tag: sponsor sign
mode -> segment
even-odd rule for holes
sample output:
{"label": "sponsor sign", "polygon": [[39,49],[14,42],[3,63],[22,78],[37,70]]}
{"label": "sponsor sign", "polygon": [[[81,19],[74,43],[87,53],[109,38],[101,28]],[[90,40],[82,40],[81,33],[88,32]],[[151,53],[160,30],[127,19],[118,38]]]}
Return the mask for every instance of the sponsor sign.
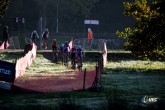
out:
{"label": "sponsor sign", "polygon": [[15,75],[15,68],[16,64],[14,63],[6,62],[4,61],[0,61],[0,81],[11,82],[9,83],[14,83]]}
{"label": "sponsor sign", "polygon": [[99,20],[84,20],[84,24],[88,24],[99,25]]}

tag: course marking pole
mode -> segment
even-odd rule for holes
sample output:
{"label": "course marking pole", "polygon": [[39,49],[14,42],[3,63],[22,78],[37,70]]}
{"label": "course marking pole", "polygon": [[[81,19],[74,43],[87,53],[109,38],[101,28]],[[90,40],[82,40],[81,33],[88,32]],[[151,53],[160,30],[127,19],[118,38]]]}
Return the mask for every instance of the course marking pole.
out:
{"label": "course marking pole", "polygon": [[84,71],[84,75],[83,86],[83,90],[85,90],[85,86],[86,78],[86,67]]}

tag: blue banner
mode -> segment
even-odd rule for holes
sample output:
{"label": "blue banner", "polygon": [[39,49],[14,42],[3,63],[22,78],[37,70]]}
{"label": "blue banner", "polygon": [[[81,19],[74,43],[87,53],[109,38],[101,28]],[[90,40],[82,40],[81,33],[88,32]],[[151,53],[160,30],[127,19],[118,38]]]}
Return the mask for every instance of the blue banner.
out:
{"label": "blue banner", "polygon": [[11,82],[9,83],[14,83],[15,75],[15,68],[16,64],[14,63],[6,62],[4,61],[0,61],[0,81]]}

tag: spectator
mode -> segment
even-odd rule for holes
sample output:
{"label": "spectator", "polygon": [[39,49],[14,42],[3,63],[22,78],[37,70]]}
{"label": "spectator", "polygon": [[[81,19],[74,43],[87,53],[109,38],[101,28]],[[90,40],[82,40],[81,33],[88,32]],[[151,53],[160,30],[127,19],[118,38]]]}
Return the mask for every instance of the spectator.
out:
{"label": "spectator", "polygon": [[5,26],[3,30],[3,36],[4,48],[5,50],[7,47],[8,39],[9,39],[8,26]]}
{"label": "spectator", "polygon": [[43,49],[47,49],[47,40],[49,36],[49,33],[48,28],[45,28],[45,29],[42,35],[42,41]]}
{"label": "spectator", "polygon": [[36,30],[33,30],[33,32],[31,34],[32,43],[35,43],[36,45],[36,39],[39,38],[39,37]]}
{"label": "spectator", "polygon": [[92,41],[93,37],[93,33],[91,29],[92,28],[88,28],[88,45],[91,50]]}

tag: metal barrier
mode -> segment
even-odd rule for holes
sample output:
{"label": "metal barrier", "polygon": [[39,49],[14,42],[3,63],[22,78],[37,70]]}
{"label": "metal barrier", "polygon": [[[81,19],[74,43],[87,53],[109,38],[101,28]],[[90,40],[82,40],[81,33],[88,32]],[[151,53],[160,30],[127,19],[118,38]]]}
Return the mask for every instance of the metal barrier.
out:
{"label": "metal barrier", "polygon": [[25,38],[25,43],[27,44],[31,44],[32,43],[32,39],[30,38]]}
{"label": "metal barrier", "polygon": [[102,51],[104,47],[104,41],[106,44],[107,40],[105,39],[92,39],[92,40],[89,46],[89,42],[87,38],[79,38],[74,40],[74,45],[79,45],[84,49],[96,49],[100,52],[102,52]]}
{"label": "metal barrier", "polygon": [[20,49],[20,47],[19,38],[17,37],[10,37],[9,40],[10,47],[8,48],[13,49]]}
{"label": "metal barrier", "polygon": [[97,57],[96,60],[96,75],[92,85],[92,89],[91,87],[92,91],[102,91],[103,90],[103,86],[100,81],[101,79],[101,75],[103,67],[103,62],[102,58]]}

